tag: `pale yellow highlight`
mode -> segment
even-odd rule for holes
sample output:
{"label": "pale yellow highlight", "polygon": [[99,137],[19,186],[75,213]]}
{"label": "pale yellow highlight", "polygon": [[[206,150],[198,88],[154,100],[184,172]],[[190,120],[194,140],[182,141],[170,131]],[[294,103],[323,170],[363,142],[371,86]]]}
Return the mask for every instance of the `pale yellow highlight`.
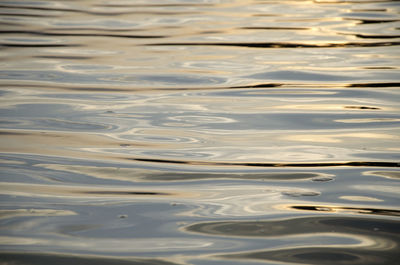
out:
{"label": "pale yellow highlight", "polygon": [[332,143],[336,143],[343,142],[343,138],[352,138],[375,139],[400,139],[400,136],[378,133],[369,133],[353,133],[331,134],[304,134],[284,136],[280,137],[280,139],[285,140],[303,142],[311,142]]}
{"label": "pale yellow highlight", "polygon": [[[325,111],[323,110],[329,111],[333,110],[344,111],[342,110],[351,111],[359,111],[361,110],[356,107],[358,107],[362,108],[364,106],[358,106],[358,105],[353,108],[353,105],[349,106],[346,106],[338,104],[293,104],[288,105],[281,105],[274,107],[277,109],[285,109],[292,110],[290,109],[308,110]],[[368,111],[375,111],[373,112],[385,110],[386,111],[396,111],[399,109],[397,108],[393,108],[372,106],[368,105],[368,107],[373,108],[378,108],[376,109],[362,109],[363,112]]]}
{"label": "pale yellow highlight", "polygon": [[400,120],[400,119],[390,118],[366,118],[364,119],[342,119],[334,120],[335,122],[346,123],[368,123],[385,122],[399,122]]}
{"label": "pale yellow highlight", "polygon": [[355,201],[375,201],[379,202],[383,201],[383,200],[371,197],[363,196],[340,196],[339,198],[344,200]]}

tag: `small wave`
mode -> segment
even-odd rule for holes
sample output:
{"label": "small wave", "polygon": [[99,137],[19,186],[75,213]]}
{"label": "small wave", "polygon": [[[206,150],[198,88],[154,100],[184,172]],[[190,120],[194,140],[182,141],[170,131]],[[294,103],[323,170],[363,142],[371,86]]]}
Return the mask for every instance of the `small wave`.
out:
{"label": "small wave", "polygon": [[[74,37],[72,36],[85,37],[108,37],[123,38],[144,39],[165,38],[170,36],[156,35],[139,35],[117,34],[85,33],[65,32],[61,32],[31,31],[24,31],[20,30],[16,31],[16,30],[12,31],[2,30],[1,29],[0,34],[27,34],[31,35],[48,36],[69,36]],[[37,46],[40,47],[42,46]]]}
{"label": "small wave", "polygon": [[318,265],[322,264],[331,265],[343,264],[360,265],[368,264],[372,265],[389,264],[396,264],[398,257],[396,250],[387,251],[383,254],[381,250],[372,250],[368,248],[331,247],[305,247],[287,248],[278,250],[264,251],[245,252],[238,254],[224,255],[219,257],[230,259],[258,260],[267,262],[270,261],[276,261],[294,264],[303,264]]}
{"label": "small wave", "polygon": [[80,47],[83,45],[77,44],[44,44],[20,43],[0,43],[0,47],[20,48],[44,48],[63,47]]}
{"label": "small wave", "polygon": [[5,13],[0,15],[25,16],[34,16],[47,17],[56,16],[49,14],[45,14],[45,12],[61,12],[76,13],[92,15],[103,16],[115,16],[132,14],[136,14],[145,15],[143,14],[152,15],[177,15],[182,14],[186,15],[190,14],[194,14],[197,12],[191,11],[178,12],[172,11],[137,11],[132,9],[125,11],[121,11],[121,9],[113,10],[111,6],[109,9],[104,8],[97,12],[95,9],[79,9],[75,8],[47,7],[42,6],[22,5],[9,4],[9,5],[0,4],[0,8],[6,8],[20,10],[26,10],[45,11],[40,14],[35,14],[19,13],[13,12],[11,15],[7,12],[3,12]]}
{"label": "small wave", "polygon": [[327,212],[346,212],[362,214],[375,215],[391,216],[396,217],[400,216],[400,210],[389,209],[371,208],[346,207],[332,206],[321,206],[298,205],[294,206],[290,206],[290,208],[298,210],[308,211]]}
{"label": "small wave", "polygon": [[295,43],[273,42],[211,42],[200,42],[196,43],[192,42],[172,42],[168,43],[163,43],[143,44],[146,46],[225,46],[236,47],[259,48],[346,48],[369,47],[396,46],[400,45],[400,42],[358,42],[336,43],[317,44],[301,43]]}
{"label": "small wave", "polygon": [[308,30],[311,28],[301,27],[241,27],[238,29],[242,29],[259,30],[297,30]]}
{"label": "small wave", "polygon": [[400,35],[374,35],[358,34],[349,34],[352,35],[358,38],[367,39],[389,39],[400,38]]}
{"label": "small wave", "polygon": [[370,88],[377,87],[400,87],[400,83],[398,82],[384,82],[380,83],[360,83],[348,84],[347,87],[356,87],[363,88],[372,87]]}
{"label": "small wave", "polygon": [[129,195],[141,195],[148,196],[155,195],[160,196],[171,195],[167,193],[156,192],[142,191],[88,191],[83,193],[94,195],[124,195],[122,196]]}
{"label": "small wave", "polygon": [[169,262],[162,259],[154,258],[123,258],[111,257],[96,255],[82,255],[76,254],[72,255],[51,253],[29,253],[25,252],[4,252],[0,253],[1,260],[6,264],[28,264],[32,265],[55,264],[75,264],[98,265],[180,265],[173,262]]}
{"label": "small wave", "polygon": [[353,109],[368,110],[379,110],[381,109],[376,107],[362,106],[344,106],[344,108],[349,109]]}
{"label": "small wave", "polygon": [[355,20],[359,21],[359,24],[376,24],[387,23],[391,23],[400,21],[400,20],[392,19],[384,20],[378,19],[380,20],[376,19],[362,19],[350,18],[347,20]]}
{"label": "small wave", "polygon": [[388,237],[394,237],[399,236],[396,228],[399,223],[395,220],[390,220],[370,218],[343,217],[329,216],[315,216],[313,217],[294,217],[286,219],[267,220],[247,221],[234,220],[232,221],[221,221],[198,223],[193,224],[185,228],[186,231],[216,236],[245,237],[266,237],[296,235],[304,235],[308,233],[331,233],[329,232],[348,234],[359,234],[364,235],[371,231],[380,231],[376,233]]}
{"label": "small wave", "polygon": [[342,166],[351,167],[400,167],[400,163],[394,162],[385,162],[375,161],[365,162],[361,161],[347,162],[339,162],[335,163],[331,162],[321,163],[269,163],[247,162],[218,162],[196,161],[170,160],[164,159],[141,158],[121,158],[127,160],[131,160],[143,162],[161,163],[172,164],[184,164],[199,165],[222,166],[236,166],[259,167],[338,167]]}

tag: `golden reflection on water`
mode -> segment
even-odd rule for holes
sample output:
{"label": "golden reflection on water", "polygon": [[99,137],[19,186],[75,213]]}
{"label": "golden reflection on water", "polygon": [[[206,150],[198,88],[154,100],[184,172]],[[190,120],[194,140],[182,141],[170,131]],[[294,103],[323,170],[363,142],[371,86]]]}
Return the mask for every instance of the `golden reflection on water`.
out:
{"label": "golden reflection on water", "polygon": [[370,175],[377,176],[390,179],[400,179],[400,172],[396,171],[367,171],[362,174],[366,175]]}
{"label": "golden reflection on water", "polygon": [[[328,161],[333,154],[339,158],[351,157],[350,151],[343,149],[339,153],[340,149],[354,145],[365,145],[365,139],[372,139],[377,142],[370,142],[367,146],[384,150],[385,146],[389,148],[398,142],[399,137],[395,134],[373,133],[375,132],[323,134],[286,133],[283,137],[281,133],[245,132],[240,135],[232,133],[219,135],[215,133],[212,137],[199,133],[183,132],[179,135],[174,135],[172,130],[147,130],[140,133],[148,136],[148,140],[140,141],[139,134],[135,133],[137,140],[126,140],[113,134],[111,138],[103,134],[89,133],[19,130],[8,130],[2,132],[2,138],[0,142],[3,152],[66,156],[83,157],[92,157],[98,159],[110,159],[119,160],[122,154],[127,158],[141,157],[143,151],[152,149],[162,155],[162,150],[169,150],[174,147],[179,147],[182,151],[182,155],[177,148],[176,154],[183,158],[185,151],[188,147],[199,155],[204,155],[217,158],[222,157],[227,161],[299,161]],[[293,142],[307,142],[311,144],[320,143],[333,143],[337,146],[321,147],[317,145],[304,146],[300,145],[294,147]],[[260,140],[266,143],[271,143],[271,147],[255,147]],[[246,147],[247,153],[237,153],[236,148],[240,146]],[[274,145],[278,146],[275,141],[287,141],[282,143],[279,152]],[[177,145],[175,141],[180,139],[184,140]],[[247,141],[242,141],[243,136],[248,136]],[[235,142],[236,147],[226,147]],[[155,136],[150,137],[149,131]],[[208,137],[202,139],[199,137]]]}
{"label": "golden reflection on water", "polygon": [[400,120],[400,119],[384,118],[365,118],[363,119],[341,119],[335,120],[335,122],[348,123],[367,123],[384,122],[399,122]]}
{"label": "golden reflection on water", "polygon": [[[314,104],[305,105],[307,104],[301,105],[280,105],[275,108],[282,109],[286,109],[291,110],[295,109],[304,110],[314,110],[321,111],[351,109],[358,110],[363,109],[376,110],[381,110],[383,109],[375,106],[367,106],[369,107],[363,106],[345,106],[338,104],[322,104],[312,103]],[[382,110],[393,111],[397,111],[400,109],[393,108],[391,109],[384,109]]]}
{"label": "golden reflection on water", "polygon": [[382,140],[384,139],[391,140],[394,142],[400,140],[400,136],[393,134],[367,133],[369,132],[360,132],[356,133],[348,133],[326,134],[313,134],[311,135],[303,134],[284,136],[280,139],[290,141],[311,142],[334,143],[341,143],[339,142],[348,143],[350,137],[352,141],[357,141],[363,142],[363,139],[372,139],[376,140],[377,139]]}
{"label": "golden reflection on water", "polygon": [[352,201],[375,201],[380,202],[378,201],[383,201],[383,200],[371,197],[363,196],[340,196],[339,199],[347,200]]}

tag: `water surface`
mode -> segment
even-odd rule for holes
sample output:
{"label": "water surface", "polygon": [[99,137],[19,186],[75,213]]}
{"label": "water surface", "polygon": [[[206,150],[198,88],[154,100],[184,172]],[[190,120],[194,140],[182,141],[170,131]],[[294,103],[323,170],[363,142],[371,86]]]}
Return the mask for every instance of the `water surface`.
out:
{"label": "water surface", "polygon": [[400,258],[399,208],[400,114],[399,46],[400,42],[400,1],[263,1],[249,0],[87,1],[1,1],[0,6],[0,167],[0,224],[0,264],[146,264],[150,265],[265,264],[395,264]]}

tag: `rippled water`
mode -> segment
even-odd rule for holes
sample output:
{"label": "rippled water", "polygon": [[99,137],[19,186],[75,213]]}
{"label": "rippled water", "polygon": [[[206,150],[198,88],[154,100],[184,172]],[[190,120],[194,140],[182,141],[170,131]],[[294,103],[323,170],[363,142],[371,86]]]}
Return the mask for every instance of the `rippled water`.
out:
{"label": "rippled water", "polygon": [[250,0],[123,0],[119,1],[0,1],[0,89],[1,155],[0,264],[194,264],[394,264],[400,260],[400,174],[399,168],[400,148],[400,77],[399,72],[400,46],[400,1],[344,0],[286,1]]}

